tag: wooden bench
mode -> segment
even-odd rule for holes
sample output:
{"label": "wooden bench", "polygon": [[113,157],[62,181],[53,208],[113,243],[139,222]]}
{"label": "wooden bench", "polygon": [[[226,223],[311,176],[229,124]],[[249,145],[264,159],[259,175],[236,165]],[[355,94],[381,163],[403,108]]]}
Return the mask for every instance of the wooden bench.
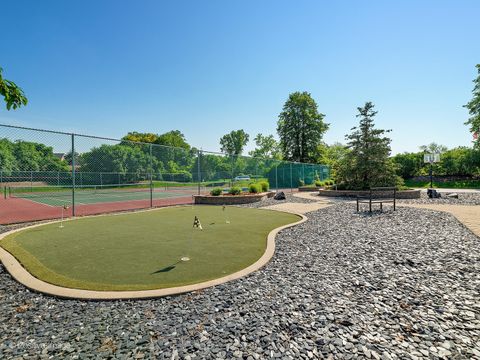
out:
{"label": "wooden bench", "polygon": [[396,187],[374,187],[370,189],[369,194],[365,195],[357,195],[357,213],[359,210],[359,203],[369,203],[369,212],[372,212],[372,204],[379,203],[381,212],[383,209],[383,203],[393,203],[393,208],[395,212],[396,209]]}

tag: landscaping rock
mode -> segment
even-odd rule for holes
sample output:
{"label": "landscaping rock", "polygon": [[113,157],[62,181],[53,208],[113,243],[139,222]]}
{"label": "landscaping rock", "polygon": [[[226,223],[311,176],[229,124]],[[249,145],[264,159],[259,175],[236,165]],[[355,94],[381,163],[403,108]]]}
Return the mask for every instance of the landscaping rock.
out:
{"label": "landscaping rock", "polygon": [[[171,297],[136,301],[81,301],[60,299],[32,292],[18,283],[0,265],[0,358],[59,358],[230,359],[234,358],[253,359],[275,358],[284,359],[379,359],[444,358],[455,359],[480,357],[480,305],[477,298],[480,285],[480,240],[451,215],[432,211],[400,207],[394,213],[386,206],[383,213],[357,213],[353,203],[341,203],[309,214],[308,221],[280,232],[277,237],[275,255],[264,268],[244,278],[208,289]],[[26,312],[15,310],[27,304]]]}
{"label": "landscaping rock", "polygon": [[274,197],[274,200],[285,200],[286,198],[285,193],[282,191],[280,191],[276,193]]}

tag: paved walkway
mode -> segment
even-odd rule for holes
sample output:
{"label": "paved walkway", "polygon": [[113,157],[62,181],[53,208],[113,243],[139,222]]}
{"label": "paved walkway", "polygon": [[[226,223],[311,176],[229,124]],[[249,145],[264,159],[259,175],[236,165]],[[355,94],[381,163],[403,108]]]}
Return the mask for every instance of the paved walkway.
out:
{"label": "paved walkway", "polygon": [[[480,192],[480,189],[464,189],[446,188],[436,188],[434,189],[438,191],[436,192],[445,193],[469,193],[476,193]],[[421,191],[426,193],[428,189],[424,188],[413,188]]]}
{"label": "paved walkway", "polygon": [[267,206],[262,208],[268,209],[289,212],[300,214],[303,214],[321,209],[332,205],[337,202],[334,198],[319,197],[316,192],[300,192],[291,194],[295,197],[305,199],[312,200],[315,202],[305,203],[298,203],[288,202]]}
{"label": "paved walkway", "polygon": [[458,205],[434,204],[398,204],[398,206],[405,206],[447,212],[451,214],[455,217],[475,234],[480,237],[480,206]]}
{"label": "paved walkway", "polygon": [[313,211],[330,206],[330,203],[323,203],[319,202],[311,203],[297,203],[288,202],[264,207],[261,208],[268,209],[282,211],[300,214],[304,214]]}

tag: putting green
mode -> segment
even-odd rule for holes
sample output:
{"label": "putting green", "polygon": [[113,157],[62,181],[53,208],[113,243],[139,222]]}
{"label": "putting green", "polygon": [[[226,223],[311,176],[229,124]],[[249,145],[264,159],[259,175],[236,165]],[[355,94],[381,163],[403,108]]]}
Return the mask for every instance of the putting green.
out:
{"label": "putting green", "polygon": [[[245,268],[257,261],[265,253],[267,235],[273,229],[300,220],[298,215],[274,211],[234,207],[226,207],[224,212],[220,206],[182,206],[135,213],[79,218],[65,222],[62,229],[56,222],[13,233],[0,240],[0,246],[12,254],[32,275],[46,282],[65,287],[92,290],[137,290],[158,289],[193,284],[222,277]],[[195,215],[200,219],[203,230],[192,227]],[[180,261],[185,255],[190,261]]]}

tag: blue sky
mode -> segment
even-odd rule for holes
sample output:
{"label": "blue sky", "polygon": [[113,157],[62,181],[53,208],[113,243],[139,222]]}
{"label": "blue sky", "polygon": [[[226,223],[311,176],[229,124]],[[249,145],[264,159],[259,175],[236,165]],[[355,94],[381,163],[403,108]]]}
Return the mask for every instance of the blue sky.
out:
{"label": "blue sky", "polygon": [[275,134],[278,115],[290,92],[307,91],[311,93],[331,127],[324,139],[329,143],[342,140],[356,122],[356,107],[373,100],[378,110],[377,127],[392,129],[392,152],[416,151],[420,145],[434,141],[449,146],[470,145],[471,135],[463,124],[469,115],[463,106],[471,97],[476,62],[480,64],[480,48],[478,40],[480,1],[405,0],[399,1],[273,1],[137,1],[105,0],[89,1],[0,1],[3,29],[0,35],[0,66],[4,68],[4,76],[20,84],[29,98],[28,106],[15,111],[0,110],[0,123],[4,123],[116,137],[133,130],[160,133],[174,129],[181,130],[192,145],[218,151],[218,139],[230,130],[242,128],[254,137],[256,133]]}

